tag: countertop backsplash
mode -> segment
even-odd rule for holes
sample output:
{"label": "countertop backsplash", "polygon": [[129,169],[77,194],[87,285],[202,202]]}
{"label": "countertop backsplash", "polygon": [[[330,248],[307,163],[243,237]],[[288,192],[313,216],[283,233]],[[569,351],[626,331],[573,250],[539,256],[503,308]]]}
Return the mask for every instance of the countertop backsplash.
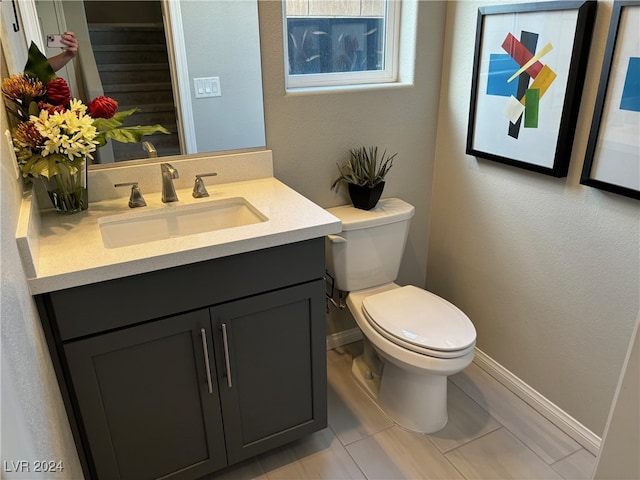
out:
{"label": "countertop backsplash", "polygon": [[115,188],[113,184],[129,182],[138,182],[142,194],[161,191],[162,186],[160,168],[161,163],[170,163],[178,170],[179,176],[174,182],[176,190],[184,189],[193,187],[196,174],[216,172],[217,176],[207,178],[206,184],[211,185],[272,177],[273,173],[272,152],[268,150],[259,150],[209,156],[197,155],[174,156],[154,159],[151,163],[146,159],[141,161],[127,162],[123,165],[113,164],[106,168],[101,166],[89,170],[88,177],[88,184],[89,202],[119,198],[128,199],[131,191],[127,188]]}

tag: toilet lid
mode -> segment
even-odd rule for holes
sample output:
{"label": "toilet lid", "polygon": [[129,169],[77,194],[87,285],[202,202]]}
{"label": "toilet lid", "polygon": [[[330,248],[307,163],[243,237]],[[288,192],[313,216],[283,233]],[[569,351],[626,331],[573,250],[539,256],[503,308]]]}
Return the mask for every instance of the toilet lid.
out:
{"label": "toilet lid", "polygon": [[459,309],[447,301],[428,291],[412,286],[405,286],[366,297],[363,302],[363,309],[373,324],[390,336],[390,340],[398,339],[400,344],[407,343],[429,351],[442,352],[453,352],[466,349],[475,344],[476,336],[475,328],[469,318]]}

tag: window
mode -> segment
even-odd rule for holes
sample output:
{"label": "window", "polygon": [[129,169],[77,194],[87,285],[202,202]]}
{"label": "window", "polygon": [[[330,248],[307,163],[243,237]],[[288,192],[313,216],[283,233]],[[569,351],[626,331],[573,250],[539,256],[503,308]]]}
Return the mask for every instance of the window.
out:
{"label": "window", "polygon": [[398,25],[400,0],[284,0],[285,24],[286,81],[288,89],[297,88],[365,84],[397,81]]}

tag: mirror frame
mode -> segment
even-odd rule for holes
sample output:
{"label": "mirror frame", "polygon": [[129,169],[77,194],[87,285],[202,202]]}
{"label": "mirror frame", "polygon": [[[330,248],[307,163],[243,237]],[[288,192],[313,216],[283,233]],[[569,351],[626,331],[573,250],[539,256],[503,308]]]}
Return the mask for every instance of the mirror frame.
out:
{"label": "mirror frame", "polygon": [[197,153],[197,143],[195,135],[195,127],[189,87],[190,82],[186,60],[187,56],[182,23],[172,19],[182,18],[180,2],[166,0],[162,0],[163,17],[168,53],[174,99],[177,105],[176,114],[177,114],[178,132],[181,148],[183,154]]}

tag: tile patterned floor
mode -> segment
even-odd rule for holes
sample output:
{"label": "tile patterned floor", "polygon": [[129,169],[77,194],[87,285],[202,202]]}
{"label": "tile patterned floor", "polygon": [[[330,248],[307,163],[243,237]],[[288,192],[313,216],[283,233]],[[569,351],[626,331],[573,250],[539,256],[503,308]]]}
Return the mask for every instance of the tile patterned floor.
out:
{"label": "tile patterned floor", "polygon": [[448,385],[449,422],[443,430],[429,436],[409,432],[393,424],[351,378],[350,368],[353,352],[357,353],[357,345],[338,348],[328,352],[328,403],[329,427],[305,438],[232,467],[212,476],[211,480],[241,480],[374,479],[385,480],[408,479],[414,480],[433,479],[560,479],[571,480],[590,479],[596,458],[473,363],[461,373],[450,378]]}

